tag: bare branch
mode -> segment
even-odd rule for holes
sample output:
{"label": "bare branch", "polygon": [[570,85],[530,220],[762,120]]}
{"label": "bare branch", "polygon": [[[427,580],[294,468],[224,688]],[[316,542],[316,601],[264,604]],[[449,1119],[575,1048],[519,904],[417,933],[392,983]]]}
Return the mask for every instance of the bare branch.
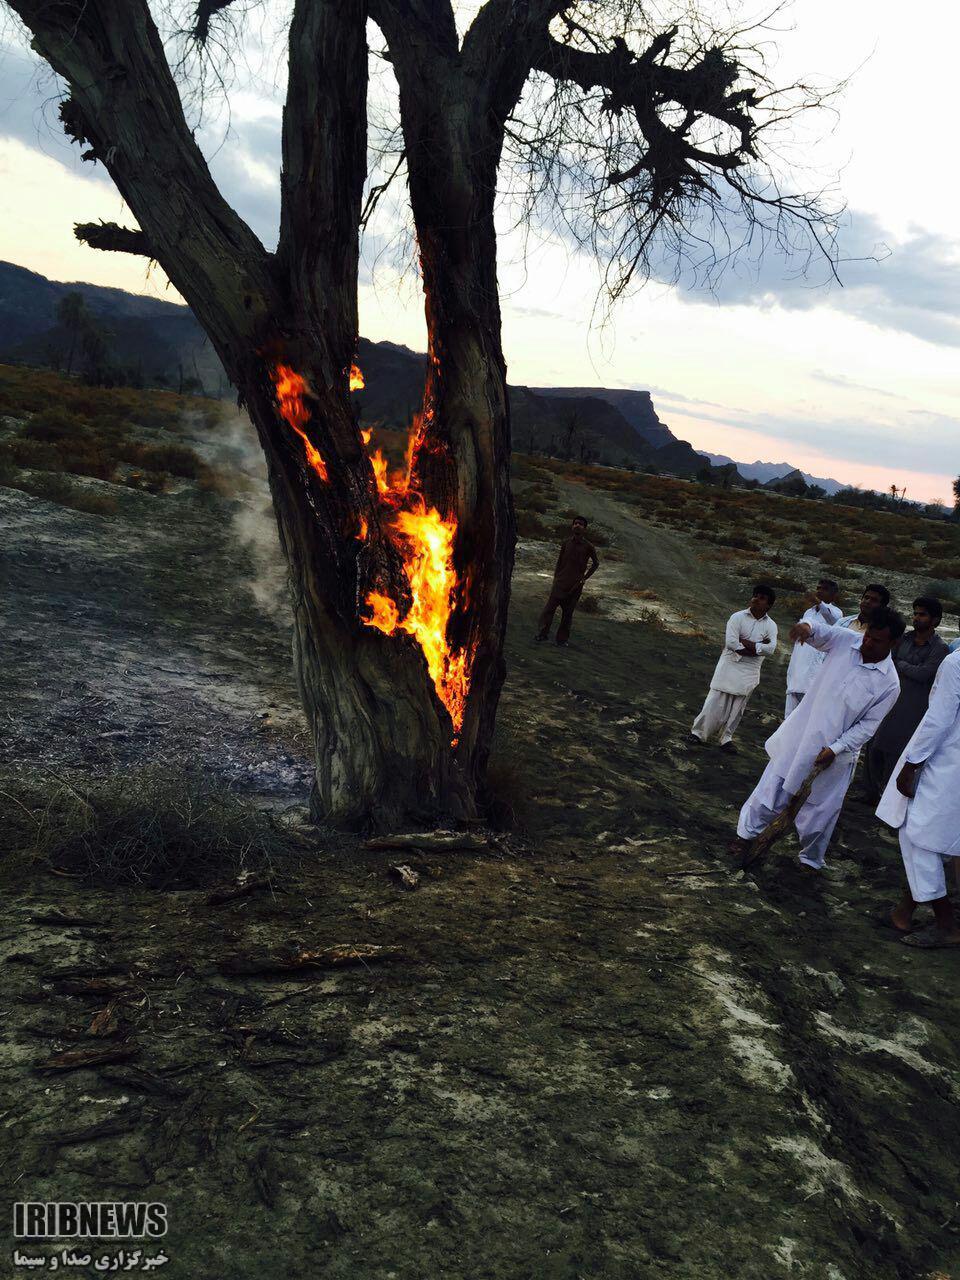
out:
{"label": "bare branch", "polygon": [[152,259],[156,256],[146,235],[139,230],[122,227],[114,223],[101,222],[97,223],[74,224],[74,234],[77,239],[91,247],[101,250],[123,252],[143,256]]}
{"label": "bare branch", "polygon": [[747,253],[754,262],[767,244],[773,244],[806,267],[817,255],[835,272],[837,221],[843,209],[819,183],[808,193],[792,191],[776,146],[795,146],[792,124],[799,115],[825,108],[841,86],[824,90],[803,83],[777,88],[769,78],[762,23],[740,30],[717,28],[695,9],[664,31],[649,28],[647,7],[631,0],[572,0],[531,55],[534,73],[505,130],[500,193],[514,205],[519,227],[549,226],[605,264],[605,289],[612,302],[632,283],[648,278],[713,286],[727,264]]}
{"label": "bare branch", "polygon": [[233,0],[200,0],[196,6],[195,21],[193,32],[193,37],[200,45],[205,44],[208,39],[211,19],[218,13],[229,7]]}
{"label": "bare branch", "polygon": [[406,160],[406,150],[402,149],[397,158],[395,166],[382,182],[371,187],[369,191],[360,216],[360,226],[361,230],[366,228],[380,200],[389,189],[399,173]]}

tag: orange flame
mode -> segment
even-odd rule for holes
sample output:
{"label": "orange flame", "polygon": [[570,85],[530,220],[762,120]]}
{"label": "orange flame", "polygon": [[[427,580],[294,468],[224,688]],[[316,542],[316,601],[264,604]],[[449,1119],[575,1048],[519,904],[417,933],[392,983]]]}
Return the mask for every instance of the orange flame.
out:
{"label": "orange flame", "polygon": [[326,482],[329,478],[327,467],[321,455],[309,439],[304,429],[309,420],[310,414],[304,403],[303,396],[310,391],[306,380],[285,364],[277,364],[271,374],[275,385],[278,408],[283,418],[304,442],[308,463],[320,478]]}
{"label": "orange flame", "polygon": [[[452,649],[446,633],[456,605],[458,578],[452,561],[457,528],[456,518],[444,519],[434,507],[427,508],[421,494],[411,488],[412,462],[418,448],[426,445],[426,422],[418,415],[408,448],[406,470],[391,472],[380,448],[369,455],[379,499],[395,513],[386,528],[401,556],[411,593],[411,607],[401,619],[398,602],[380,592],[370,591],[365,602],[371,613],[363,622],[389,635],[401,630],[414,637],[423,651],[431,679],[452,720],[456,737],[461,729],[469,684],[468,653]],[[303,441],[310,466],[325,480],[329,479],[326,464],[303,430],[311,417],[302,397],[310,391],[306,381],[286,365],[278,364],[272,372],[280,414]],[[362,371],[354,364],[350,371],[350,390],[364,387]],[[357,537],[364,541],[368,533],[368,519],[360,515]],[[373,432],[368,429],[361,431],[362,444],[369,446]]]}
{"label": "orange flame", "polygon": [[429,673],[441,700],[447,708],[457,734],[461,728],[469,681],[465,652],[453,652],[447,638],[448,623],[454,609],[457,580],[453,564],[453,549],[457,526],[455,519],[444,520],[435,508],[423,509],[422,501],[416,495],[416,509],[400,510],[391,526],[396,534],[412,596],[411,608],[401,621],[395,601],[379,593],[371,591],[366,602],[373,612],[364,622],[390,635],[398,628],[415,637],[424,653]]}

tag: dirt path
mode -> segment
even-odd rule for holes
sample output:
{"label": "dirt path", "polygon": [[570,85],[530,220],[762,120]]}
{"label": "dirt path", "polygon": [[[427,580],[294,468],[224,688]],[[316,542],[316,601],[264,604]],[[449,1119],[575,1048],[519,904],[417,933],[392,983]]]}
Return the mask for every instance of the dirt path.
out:
{"label": "dirt path", "polygon": [[[743,607],[749,594],[749,584],[705,558],[697,539],[647,519],[638,508],[619,502],[610,494],[555,475],[558,508],[579,511],[611,537],[611,551],[600,547],[601,569],[587,590],[601,596],[606,615],[625,622],[635,621],[654,610],[676,631],[703,630],[720,638],[733,607]],[[548,591],[557,552],[551,544],[526,541],[519,546],[513,591],[535,597]]]}
{"label": "dirt path", "polygon": [[[160,1199],[170,1206],[168,1277],[324,1276],[334,1280],[654,1280],[772,1280],[916,1280],[934,1270],[960,1275],[956,1158],[960,1137],[956,956],[911,953],[872,926],[899,881],[895,846],[854,800],[845,814],[820,888],[797,882],[790,841],[755,881],[730,874],[722,850],[738,806],[761,767],[760,747],[783,697],[775,672],[751,705],[737,759],[689,749],[683,738],[714,664],[714,647],[652,626],[581,614],[569,651],[530,643],[538,592],[536,545],[519,572],[493,777],[528,833],[477,853],[411,855],[422,886],[409,894],[387,879],[388,857],[331,836],[280,875],[275,890],[211,908],[199,891],[156,895],[88,889],[47,875],[15,888],[0,903],[0,951],[5,979],[0,1047],[5,1171],[21,1199]],[[55,526],[70,547],[73,601],[93,598],[100,628],[112,609],[130,655],[117,670],[149,672],[169,664],[164,699],[179,686],[175,667],[196,650],[182,684],[188,706],[207,636],[218,643],[216,690],[176,727],[201,752],[212,719],[230,724],[235,749],[261,742],[240,711],[233,721],[222,688],[254,688],[294,714],[282,649],[248,607],[217,594],[237,570],[223,532],[202,512],[193,533],[203,546],[181,614],[176,573],[165,605],[138,631],[124,601],[155,589],[138,577],[142,542],[91,550],[85,524]],[[61,575],[39,584],[16,560],[14,590],[24,593],[38,646],[81,654],[91,617],[74,618]],[[400,959],[300,975],[235,974],[228,961],[359,941],[399,948]],[[28,769],[32,743],[52,752],[61,739],[45,719],[56,682],[42,657],[29,655],[18,691],[33,689],[7,757]],[[64,1049],[129,1041],[138,1056],[92,1070],[42,1071]],[[78,718],[73,760],[97,763],[92,721]],[[113,1002],[118,1030],[99,1040],[87,1028],[106,1001]],[[671,553],[700,593],[705,577],[679,538]],[[631,546],[651,549],[647,574],[666,552],[640,525]],[[156,527],[151,578],[175,548]],[[88,922],[56,926],[34,918],[56,907]],[[179,616],[184,632],[172,660],[164,637]],[[94,688],[117,636],[104,630]],[[135,686],[122,714],[134,716],[146,695]],[[731,608],[717,580],[714,621]],[[11,530],[25,519],[0,493]],[[108,986],[78,995],[77,975]],[[606,524],[618,514],[600,503],[588,509]]]}

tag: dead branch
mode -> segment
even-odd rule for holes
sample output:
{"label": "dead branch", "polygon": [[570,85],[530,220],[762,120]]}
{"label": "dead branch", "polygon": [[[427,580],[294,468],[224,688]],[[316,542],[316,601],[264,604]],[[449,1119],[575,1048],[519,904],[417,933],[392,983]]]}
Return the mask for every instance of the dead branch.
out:
{"label": "dead branch", "polygon": [[489,848],[488,840],[467,830],[463,832],[438,830],[432,832],[410,833],[400,833],[372,838],[365,842],[364,848],[370,850],[404,850],[415,849],[430,852],[440,852],[458,850],[479,850]]}
{"label": "dead branch", "polygon": [[71,1050],[56,1055],[37,1066],[36,1070],[42,1074],[65,1072],[82,1069],[96,1068],[100,1065],[127,1061],[136,1057],[140,1051],[138,1045],[130,1041],[106,1048]]}
{"label": "dead branch", "polygon": [[204,900],[204,905],[209,907],[222,904],[270,888],[272,883],[268,877],[251,878],[242,883],[215,888]]}
{"label": "dead branch", "polygon": [[76,238],[90,247],[106,251],[123,252],[142,256],[152,259],[155,255],[147,237],[142,231],[123,227],[113,223],[102,222],[95,223],[74,224],[74,233]]}
{"label": "dead branch", "polygon": [[284,956],[266,956],[258,958],[234,957],[222,962],[219,967],[222,973],[236,976],[245,975],[296,972],[313,969],[335,968],[403,960],[408,957],[401,948],[369,944],[345,944],[332,946],[317,950],[305,950]]}

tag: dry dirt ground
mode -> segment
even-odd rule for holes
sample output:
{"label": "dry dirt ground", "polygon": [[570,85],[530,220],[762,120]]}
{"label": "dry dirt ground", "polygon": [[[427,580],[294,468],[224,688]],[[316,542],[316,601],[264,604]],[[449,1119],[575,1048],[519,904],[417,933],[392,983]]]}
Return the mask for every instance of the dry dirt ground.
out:
{"label": "dry dirt ground", "polygon": [[[322,1277],[332,1280],[721,1280],[890,1280],[960,1274],[958,956],[906,949],[873,923],[899,886],[896,845],[854,796],[845,810],[822,882],[801,883],[789,839],[754,879],[731,872],[723,848],[782,704],[782,667],[772,663],[744,722],[739,757],[690,748],[685,735],[707,686],[716,644],[649,623],[623,621],[626,584],[650,581],[668,606],[700,610],[711,634],[743,595],[743,583],[698,560],[694,544],[619,512],[609,497],[577,495],[614,533],[619,560],[605,563],[609,614],[579,615],[569,650],[530,643],[553,551],[540,543],[520,548],[494,778],[521,829],[479,851],[406,856],[423,877],[412,893],[387,878],[391,856],[327,834],[277,872],[273,890],[209,907],[203,891],[111,890],[44,873],[10,880],[0,901],[2,1160],[10,1200],[161,1200],[170,1207],[164,1274],[173,1277]],[[107,774],[157,760],[199,768],[251,801],[298,815],[309,775],[282,625],[256,608],[248,584],[268,571],[237,546],[229,503],[185,490],[175,498],[129,493],[118,516],[90,517],[0,489],[3,560],[2,761],[7,791],[19,776]],[[297,974],[231,973],[252,957],[358,942],[396,948],[389,961]],[[55,1053],[124,1042],[137,1056],[80,1071],[43,1071]],[[107,1004],[117,1027],[94,1039],[85,1031]]]}

